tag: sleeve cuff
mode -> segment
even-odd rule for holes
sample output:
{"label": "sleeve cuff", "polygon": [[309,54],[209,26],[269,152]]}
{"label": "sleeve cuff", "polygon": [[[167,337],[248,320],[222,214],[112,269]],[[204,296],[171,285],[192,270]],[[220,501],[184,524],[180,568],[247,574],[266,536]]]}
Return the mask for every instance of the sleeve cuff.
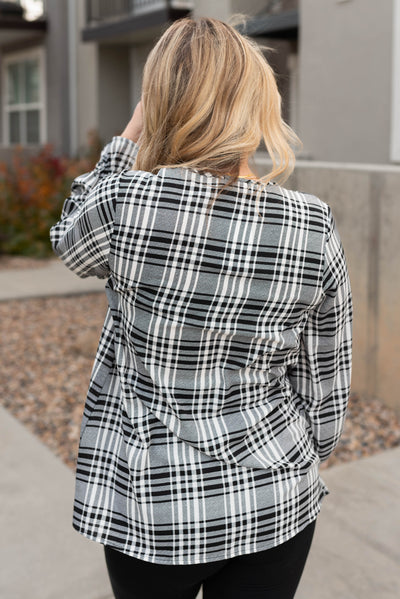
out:
{"label": "sleeve cuff", "polygon": [[117,172],[123,170],[132,168],[139,148],[137,144],[130,139],[120,136],[114,136],[111,141],[104,148],[101,154],[101,159],[108,159],[110,162],[111,172]]}

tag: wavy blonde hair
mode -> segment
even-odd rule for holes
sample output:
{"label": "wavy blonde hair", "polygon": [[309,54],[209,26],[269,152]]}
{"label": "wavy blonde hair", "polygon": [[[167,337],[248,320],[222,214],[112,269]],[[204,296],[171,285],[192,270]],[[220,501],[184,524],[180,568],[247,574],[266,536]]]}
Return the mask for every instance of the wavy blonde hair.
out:
{"label": "wavy blonde hair", "polygon": [[237,179],[242,160],[253,154],[263,139],[272,163],[272,170],[259,180],[265,183],[272,180],[284,182],[294,168],[294,153],[291,146],[299,141],[296,135],[281,118],[281,100],[273,71],[258,45],[224,22],[209,18],[192,19],[186,18],[177,21],[168,28],[150,53],[144,67],[142,95],[144,121],[135,168],[155,173],[162,167],[186,167],[220,176],[230,176],[232,181]]}

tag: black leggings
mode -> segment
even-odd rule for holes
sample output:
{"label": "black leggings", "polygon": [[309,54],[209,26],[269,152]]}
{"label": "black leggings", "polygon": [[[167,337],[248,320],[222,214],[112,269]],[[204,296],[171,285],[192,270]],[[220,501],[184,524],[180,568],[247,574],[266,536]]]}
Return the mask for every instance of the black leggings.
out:
{"label": "black leggings", "polygon": [[173,565],[155,564],[134,558],[106,546],[105,555],[109,576],[116,599],[195,599],[203,584],[203,599],[293,599],[299,583],[312,541],[315,525],[315,520],[292,539],[274,548],[255,553],[243,555],[219,561],[192,565]]}

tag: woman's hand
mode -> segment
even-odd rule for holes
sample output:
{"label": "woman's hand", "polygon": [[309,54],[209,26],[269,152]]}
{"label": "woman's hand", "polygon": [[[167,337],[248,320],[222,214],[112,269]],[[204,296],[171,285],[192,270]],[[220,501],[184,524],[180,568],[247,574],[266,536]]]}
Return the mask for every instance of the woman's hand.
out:
{"label": "woman's hand", "polygon": [[129,122],[124,130],[120,135],[129,139],[136,143],[137,143],[139,139],[142,132],[143,126],[143,120],[142,101],[138,101],[140,102],[137,104],[130,121]]}

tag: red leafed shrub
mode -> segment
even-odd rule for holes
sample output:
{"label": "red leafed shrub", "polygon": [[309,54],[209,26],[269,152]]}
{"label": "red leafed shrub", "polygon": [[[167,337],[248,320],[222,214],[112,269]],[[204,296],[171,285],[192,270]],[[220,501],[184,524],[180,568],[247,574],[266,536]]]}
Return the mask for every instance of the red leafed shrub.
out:
{"label": "red leafed shrub", "polygon": [[86,156],[80,159],[70,159],[54,155],[52,145],[44,146],[35,157],[25,157],[21,148],[16,149],[9,164],[0,162],[0,254],[16,254],[42,257],[52,253],[49,237],[49,229],[60,217],[63,201],[69,196],[72,181],[80,174],[92,170],[98,158],[98,139],[92,134],[92,142]]}

